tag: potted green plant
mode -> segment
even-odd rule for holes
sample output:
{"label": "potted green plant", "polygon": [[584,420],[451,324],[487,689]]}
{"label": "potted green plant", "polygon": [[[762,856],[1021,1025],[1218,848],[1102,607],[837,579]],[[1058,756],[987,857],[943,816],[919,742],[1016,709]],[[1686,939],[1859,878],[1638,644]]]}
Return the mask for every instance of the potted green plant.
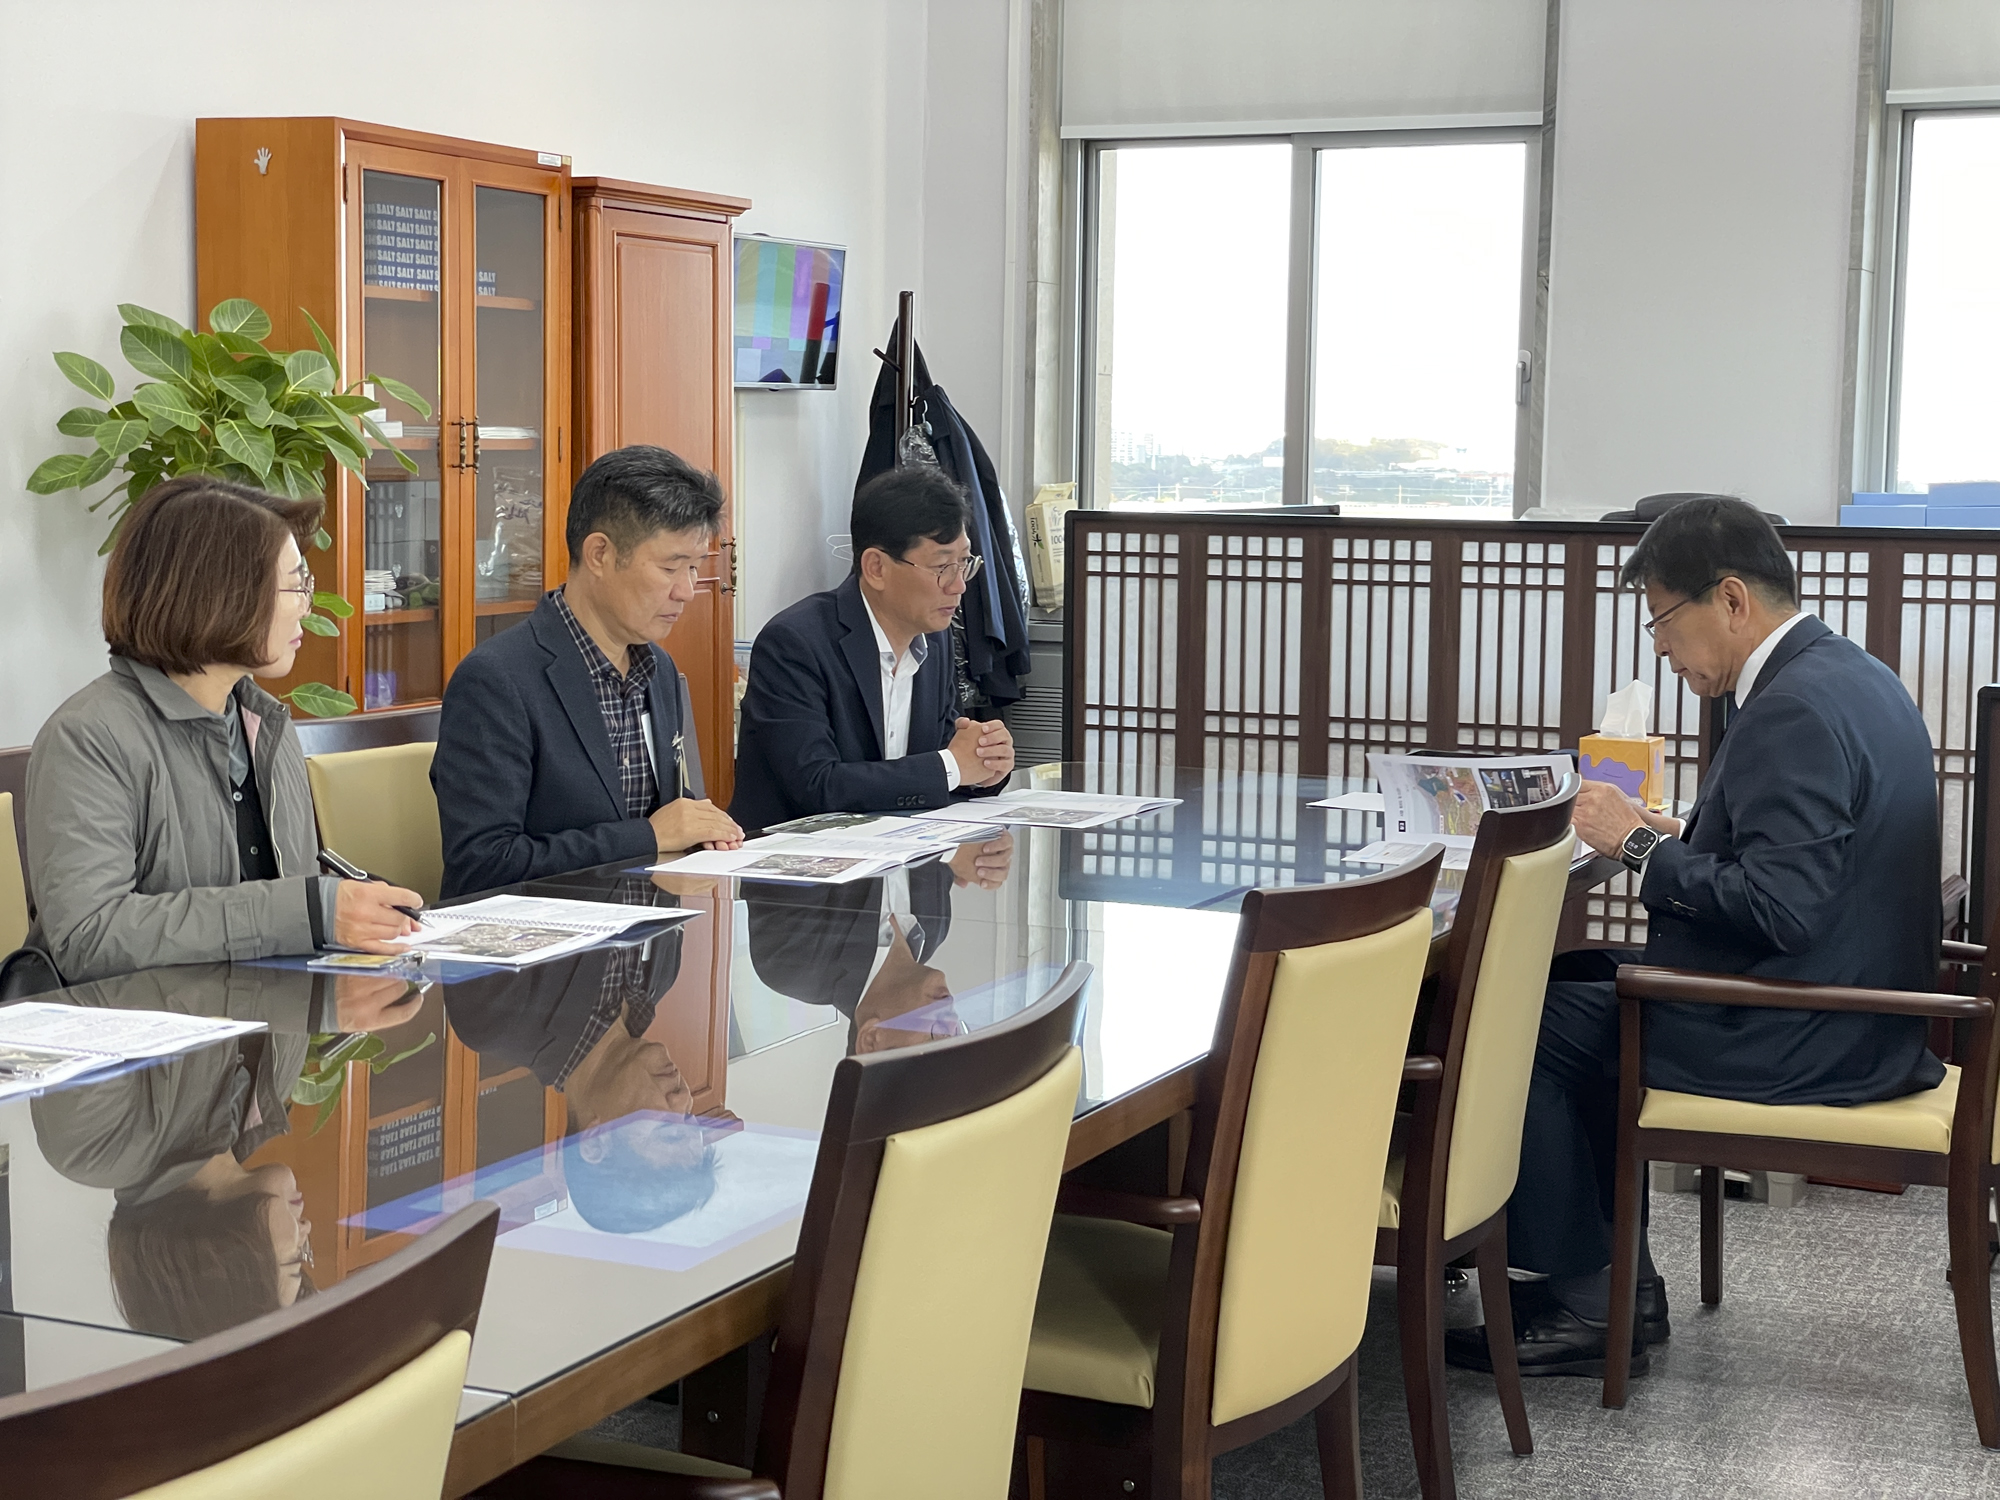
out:
{"label": "potted green plant", "polygon": [[[107,405],[73,407],[57,421],[58,432],[93,443],[86,452],[54,454],[35,469],[26,486],[34,494],[89,488],[116,473],[125,476],[89,507],[93,512],[112,502],[111,527],[99,553],[109,552],[128,508],[160,481],[185,474],[207,474],[297,498],[325,495],[329,459],[363,476],[371,438],[412,475],[418,466],[388,438],[373,418],[379,402],[362,382],[343,388],[336,349],[318,323],[305,313],[319,348],[286,352],[264,347],[274,325],[263,309],[247,299],[229,299],[210,311],[208,333],[193,332],[161,313],[121,303],[121,351],[143,380],[124,401],[112,404],[116,384],[106,367],[80,353],[58,352],[54,361],[70,382]],[[357,705],[349,694],[317,682],[304,682],[285,695],[297,709],[321,717],[351,713]],[[319,591],[303,624],[312,633],[333,637],[354,608],[336,592]],[[429,417],[431,406],[410,386],[371,372],[366,380]],[[315,551],[327,549],[331,540],[322,528],[314,540]]]}

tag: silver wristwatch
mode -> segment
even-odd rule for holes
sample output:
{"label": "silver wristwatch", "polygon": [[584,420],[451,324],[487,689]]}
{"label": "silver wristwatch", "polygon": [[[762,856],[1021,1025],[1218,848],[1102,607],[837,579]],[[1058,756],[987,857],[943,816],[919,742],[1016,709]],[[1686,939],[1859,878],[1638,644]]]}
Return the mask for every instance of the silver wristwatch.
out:
{"label": "silver wristwatch", "polygon": [[1643,873],[1645,863],[1663,836],[1652,828],[1642,826],[1629,832],[1620,847],[1619,856],[1622,863],[1635,874]]}

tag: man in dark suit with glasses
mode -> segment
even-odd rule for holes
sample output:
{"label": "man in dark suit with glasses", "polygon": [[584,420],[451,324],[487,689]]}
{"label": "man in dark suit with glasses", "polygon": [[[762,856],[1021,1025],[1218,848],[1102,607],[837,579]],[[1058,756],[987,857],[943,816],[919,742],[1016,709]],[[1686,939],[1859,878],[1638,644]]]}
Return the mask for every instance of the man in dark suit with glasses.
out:
{"label": "man in dark suit with glasses", "polygon": [[965,586],[981,567],[967,537],[965,500],[955,484],[937,469],[922,465],[881,474],[856,493],[851,524],[853,571],[836,589],[810,596],[772,618],[756,636],[742,710],[731,817],[746,828],[765,828],[794,818],[826,812],[906,813],[945,806],[955,795],[1002,784],[1013,769],[1012,737],[1001,722],[980,723],[960,715],[949,630]]}
{"label": "man in dark suit with glasses", "polygon": [[[1782,538],[1756,508],[1727,496],[1684,499],[1652,523],[1623,569],[1623,584],[1644,590],[1653,649],[1697,695],[1718,700],[1723,733],[1686,821],[1645,811],[1608,783],[1584,783],[1572,817],[1581,840],[1634,872],[1649,926],[1645,950],[1586,950],[1557,955],[1546,995],[1507,1233],[1511,1261],[1548,1279],[1515,1284],[1517,1348],[1522,1375],[1604,1374],[1619,1053],[1618,964],[1633,963],[1835,985],[1923,991],[1934,987],[1941,933],[1940,856],[1933,747],[1922,715],[1894,671],[1799,607],[1794,570]],[[1933,1089],[1944,1076],[1921,1017],[1669,1004],[1648,1007],[1647,1086],[1761,1104],[1856,1105]],[[1669,1332],[1664,1285],[1642,1240],[1633,1375]],[[1445,1352],[1452,1363],[1487,1369],[1483,1331],[1450,1331]]]}

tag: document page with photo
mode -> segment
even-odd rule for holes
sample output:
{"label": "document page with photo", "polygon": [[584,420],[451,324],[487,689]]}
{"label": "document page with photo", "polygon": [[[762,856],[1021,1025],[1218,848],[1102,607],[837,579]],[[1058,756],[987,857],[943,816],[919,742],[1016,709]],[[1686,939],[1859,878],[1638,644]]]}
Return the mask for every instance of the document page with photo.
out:
{"label": "document page with photo", "polygon": [[[1567,755],[1506,757],[1486,759],[1394,754],[1371,754],[1368,761],[1382,798],[1383,839],[1342,857],[1346,862],[1368,864],[1404,864],[1432,841],[1446,845],[1445,869],[1465,868],[1480,818],[1489,810],[1530,806],[1555,795],[1575,768]],[[1587,863],[1592,853],[1580,845],[1575,864]]]}

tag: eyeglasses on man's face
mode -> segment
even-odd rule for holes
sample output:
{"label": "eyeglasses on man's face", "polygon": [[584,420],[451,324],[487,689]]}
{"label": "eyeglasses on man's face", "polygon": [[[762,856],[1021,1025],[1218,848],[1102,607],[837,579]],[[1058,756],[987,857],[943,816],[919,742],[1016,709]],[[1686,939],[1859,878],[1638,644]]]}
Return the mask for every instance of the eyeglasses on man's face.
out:
{"label": "eyeglasses on man's face", "polygon": [[1660,614],[1642,623],[1645,630],[1649,637],[1655,637],[1657,630],[1679,612],[1712,592],[1724,579],[1720,577],[1712,580],[1698,591]]}
{"label": "eyeglasses on man's face", "polygon": [[967,584],[980,573],[984,559],[975,553],[961,560],[935,565],[918,565],[898,556],[894,561],[930,574],[941,589],[947,587],[954,578]]}

